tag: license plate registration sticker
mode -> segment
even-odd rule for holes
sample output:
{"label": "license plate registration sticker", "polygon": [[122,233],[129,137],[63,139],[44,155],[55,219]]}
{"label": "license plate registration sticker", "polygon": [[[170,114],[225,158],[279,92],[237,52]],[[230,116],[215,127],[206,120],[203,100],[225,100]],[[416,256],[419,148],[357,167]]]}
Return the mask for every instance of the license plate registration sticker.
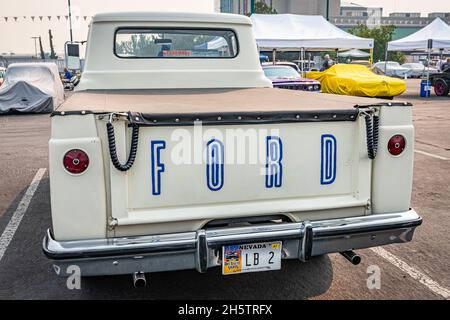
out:
{"label": "license plate registration sticker", "polygon": [[222,253],[223,260],[222,265],[222,273],[225,275],[241,273],[256,272],[262,271],[277,270],[281,269],[281,249],[282,245],[281,240],[277,242],[271,242],[222,246]]}

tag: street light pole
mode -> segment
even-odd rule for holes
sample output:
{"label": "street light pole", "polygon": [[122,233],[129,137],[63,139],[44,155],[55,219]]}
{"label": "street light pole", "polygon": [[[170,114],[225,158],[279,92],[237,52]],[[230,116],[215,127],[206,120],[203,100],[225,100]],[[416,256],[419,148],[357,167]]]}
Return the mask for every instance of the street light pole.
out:
{"label": "street light pole", "polygon": [[39,38],[38,36],[34,36],[30,38],[33,39],[34,39],[35,52],[35,56],[37,59],[37,42],[36,42]]}
{"label": "street light pole", "polygon": [[68,0],[69,17],[70,33],[70,42],[73,42],[72,24],[71,5],[71,0]]}
{"label": "street light pole", "polygon": [[255,0],[251,0],[250,5],[251,14],[254,14],[255,12]]}

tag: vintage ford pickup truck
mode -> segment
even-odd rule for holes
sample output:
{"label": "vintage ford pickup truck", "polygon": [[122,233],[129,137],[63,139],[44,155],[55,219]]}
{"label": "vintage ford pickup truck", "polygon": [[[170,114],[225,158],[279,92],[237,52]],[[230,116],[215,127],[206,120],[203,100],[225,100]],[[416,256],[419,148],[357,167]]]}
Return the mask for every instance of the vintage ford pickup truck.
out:
{"label": "vintage ford pickup truck", "polygon": [[77,264],[83,276],[132,274],[137,282],[148,272],[193,269],[203,272],[212,267],[221,266],[223,275],[280,269],[282,259],[305,261],[314,256],[339,252],[356,264],[359,257],[351,250],[411,241],[415,228],[423,221],[410,206],[413,171],[414,132],[411,105],[403,102],[274,89],[260,67],[250,20],[244,16],[220,14],[148,13],[100,13],[93,18],[89,33],[84,73],[75,93],[52,113],[52,131],[49,147],[52,228],[45,234],[43,252],[61,269]]}

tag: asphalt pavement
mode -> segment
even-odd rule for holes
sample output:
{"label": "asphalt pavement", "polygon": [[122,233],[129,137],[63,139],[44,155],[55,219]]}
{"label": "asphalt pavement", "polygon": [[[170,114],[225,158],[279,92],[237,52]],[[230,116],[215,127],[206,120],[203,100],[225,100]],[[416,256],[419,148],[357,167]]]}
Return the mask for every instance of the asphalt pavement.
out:
{"label": "asphalt pavement", "polygon": [[[396,99],[413,102],[414,108],[414,122],[416,129],[414,180],[412,205],[423,218],[423,224],[416,231],[413,241],[406,244],[386,246],[382,248],[359,250],[362,260],[360,265],[354,266],[337,253],[312,259],[307,263],[283,260],[281,271],[222,276],[220,268],[212,269],[202,275],[194,271],[184,271],[147,274],[147,287],[139,289],[134,288],[130,276],[96,277],[81,279],[81,289],[69,289],[65,278],[57,277],[50,261],[42,254],[41,245],[45,230],[51,226],[48,171],[43,176],[27,207],[23,208],[23,199],[28,197],[27,189],[40,168],[48,169],[48,141],[50,134],[50,119],[48,115],[18,115],[0,116],[0,235],[15,221],[18,208],[24,210],[23,217],[8,245],[0,243],[0,299],[450,299],[450,163],[450,97],[444,98],[433,97],[425,99],[417,97],[419,90],[419,80],[408,80],[408,93]],[[380,288],[368,288],[367,281],[374,269],[380,271]],[[1,256],[2,245],[5,252]]]}

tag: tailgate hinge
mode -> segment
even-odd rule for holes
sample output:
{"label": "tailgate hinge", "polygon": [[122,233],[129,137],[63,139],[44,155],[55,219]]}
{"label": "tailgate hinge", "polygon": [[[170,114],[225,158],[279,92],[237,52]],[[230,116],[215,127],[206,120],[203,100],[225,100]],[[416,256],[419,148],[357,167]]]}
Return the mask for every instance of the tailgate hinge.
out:
{"label": "tailgate hinge", "polygon": [[108,225],[108,229],[111,231],[115,229],[115,228],[118,224],[118,220],[115,218],[110,218],[109,221]]}

